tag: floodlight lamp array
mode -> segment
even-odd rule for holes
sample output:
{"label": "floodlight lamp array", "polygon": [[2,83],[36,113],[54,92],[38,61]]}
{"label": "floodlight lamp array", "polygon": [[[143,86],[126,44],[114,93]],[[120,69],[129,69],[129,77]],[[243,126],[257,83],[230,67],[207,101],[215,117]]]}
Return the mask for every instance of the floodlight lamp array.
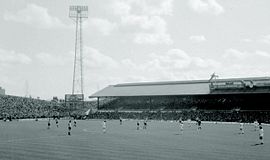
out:
{"label": "floodlight lamp array", "polygon": [[88,6],[70,6],[69,9],[69,17],[72,18],[88,18]]}

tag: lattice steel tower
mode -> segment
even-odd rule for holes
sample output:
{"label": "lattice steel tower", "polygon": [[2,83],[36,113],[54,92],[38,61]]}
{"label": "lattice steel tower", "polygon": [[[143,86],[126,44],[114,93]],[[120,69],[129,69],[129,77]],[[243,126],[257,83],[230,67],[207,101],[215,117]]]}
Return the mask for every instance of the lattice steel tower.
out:
{"label": "lattice steel tower", "polygon": [[84,90],[82,89],[84,88],[83,81],[83,48],[82,29],[82,24],[83,20],[88,18],[88,6],[70,6],[69,11],[69,17],[73,20],[75,21],[76,25],[75,44],[75,55],[74,60],[73,77],[72,94],[83,94]]}

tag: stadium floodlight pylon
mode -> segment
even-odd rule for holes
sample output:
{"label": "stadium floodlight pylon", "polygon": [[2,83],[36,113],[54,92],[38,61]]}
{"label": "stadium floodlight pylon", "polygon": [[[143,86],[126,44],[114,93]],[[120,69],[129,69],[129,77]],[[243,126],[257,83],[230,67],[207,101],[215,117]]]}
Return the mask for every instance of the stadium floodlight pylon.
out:
{"label": "stadium floodlight pylon", "polygon": [[84,90],[83,77],[83,48],[82,29],[82,25],[83,19],[87,19],[88,17],[88,6],[79,6],[75,5],[77,6],[70,6],[69,11],[69,17],[73,20],[75,21],[76,25],[75,44],[75,55],[74,59],[73,78],[72,91],[72,95],[77,94],[83,94]]}

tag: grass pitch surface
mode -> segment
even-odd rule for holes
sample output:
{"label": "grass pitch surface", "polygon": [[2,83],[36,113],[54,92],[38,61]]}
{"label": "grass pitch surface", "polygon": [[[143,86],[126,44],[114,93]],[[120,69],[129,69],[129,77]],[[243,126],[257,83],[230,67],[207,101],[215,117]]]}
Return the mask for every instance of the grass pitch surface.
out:
{"label": "grass pitch surface", "polygon": [[259,145],[259,135],[258,131],[254,131],[254,125],[244,124],[245,134],[239,134],[239,124],[210,124],[202,123],[202,129],[198,132],[195,123],[189,127],[185,122],[183,135],[181,134],[179,124],[176,122],[153,121],[149,122],[146,130],[136,130],[136,120],[123,121],[123,125],[119,125],[119,121],[113,120],[107,122],[107,133],[103,134],[102,129],[102,120],[93,120],[77,121],[77,127],[72,127],[71,136],[67,136],[67,120],[59,120],[59,128],[56,127],[55,121],[51,121],[51,128],[47,130],[47,121],[22,121],[0,122],[0,160],[37,160],[41,159],[70,160],[88,159],[99,160],[125,160],[146,159],[150,160],[181,159],[213,160],[220,159],[228,159],[232,160],[237,159],[252,160],[256,159],[265,160],[270,160],[270,126],[264,126],[264,145]]}

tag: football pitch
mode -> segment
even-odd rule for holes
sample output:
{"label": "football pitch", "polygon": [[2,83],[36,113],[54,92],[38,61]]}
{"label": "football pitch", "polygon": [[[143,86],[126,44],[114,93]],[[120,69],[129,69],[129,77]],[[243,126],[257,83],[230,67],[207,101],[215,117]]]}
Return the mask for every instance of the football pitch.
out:
{"label": "football pitch", "polygon": [[51,121],[51,128],[47,130],[47,121],[30,121],[24,121],[0,122],[0,160],[37,160],[41,159],[66,160],[92,159],[95,160],[126,160],[145,159],[149,160],[182,159],[210,160],[223,159],[228,159],[232,160],[236,159],[255,160],[253,159],[270,160],[270,126],[263,125],[264,131],[264,145],[259,145],[259,135],[258,131],[254,131],[254,126],[251,124],[244,124],[245,134],[239,134],[239,124],[220,124],[202,123],[202,130],[197,131],[197,126],[192,123],[190,127],[185,122],[183,135],[177,122],[161,121],[152,121],[148,122],[147,130],[143,130],[141,125],[140,130],[136,130],[136,120],[125,120],[121,126],[118,120],[111,120],[107,121],[107,132],[103,135],[102,128],[102,120],[85,120],[77,121],[77,127],[72,127],[71,136],[67,136],[67,128],[68,120],[59,120],[59,128],[56,127],[55,121]]}

